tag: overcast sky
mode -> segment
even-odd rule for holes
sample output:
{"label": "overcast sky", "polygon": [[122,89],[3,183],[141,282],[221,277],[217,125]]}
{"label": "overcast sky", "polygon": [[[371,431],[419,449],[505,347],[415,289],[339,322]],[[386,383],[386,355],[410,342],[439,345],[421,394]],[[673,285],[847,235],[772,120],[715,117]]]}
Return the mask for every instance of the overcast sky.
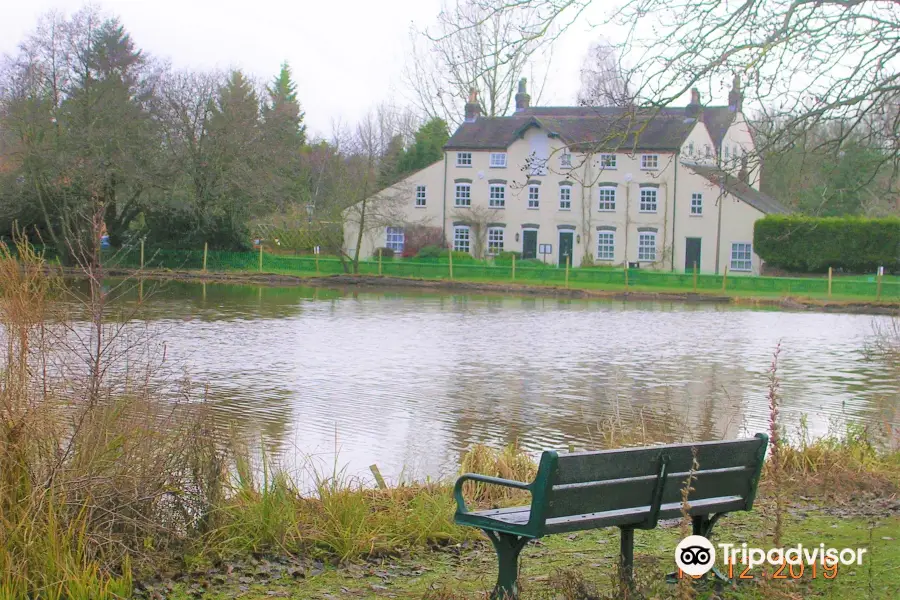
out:
{"label": "overcast sky", "polygon": [[[240,68],[258,79],[271,80],[284,60],[290,62],[310,131],[327,136],[335,119],[351,123],[381,101],[392,100],[399,104],[410,104],[410,91],[403,86],[402,73],[407,61],[410,25],[425,26],[433,23],[440,9],[441,0],[385,0],[289,1],[267,0],[106,0],[99,5],[107,12],[119,16],[139,47],[155,56],[169,59],[177,67],[212,68]],[[604,13],[600,10],[584,16],[554,45],[552,71],[540,103],[572,105],[579,85],[579,70],[590,43],[605,32],[588,24],[598,22]],[[82,0],[4,0],[0,22],[0,53],[13,53],[21,40],[34,29],[40,15],[54,9],[70,14],[85,4]]]}

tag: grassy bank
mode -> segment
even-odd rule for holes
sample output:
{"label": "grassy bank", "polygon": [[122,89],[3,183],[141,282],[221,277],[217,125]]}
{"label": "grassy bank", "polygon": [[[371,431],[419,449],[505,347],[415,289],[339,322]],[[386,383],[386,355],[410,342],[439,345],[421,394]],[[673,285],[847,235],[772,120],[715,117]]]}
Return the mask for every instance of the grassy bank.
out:
{"label": "grassy bank", "polygon": [[[108,275],[123,277],[142,277],[147,279],[268,285],[297,285],[381,289],[408,288],[507,295],[556,297],[637,301],[668,301],[698,303],[717,303],[796,310],[874,314],[896,314],[900,309],[900,302],[875,302],[860,296],[834,296],[830,299],[804,296],[786,296],[775,293],[763,294],[735,291],[726,293],[704,290],[687,292],[680,288],[572,283],[569,287],[551,282],[536,282],[520,283],[480,278],[428,279],[370,275],[323,275],[312,272],[296,274],[268,274],[249,271],[211,272],[193,271],[109,269]],[[78,271],[66,271],[67,275],[79,276]]]}
{"label": "grassy bank", "polygon": [[[751,276],[745,273],[712,274],[614,268],[610,266],[588,266],[568,269],[531,260],[518,262],[514,268],[512,258],[480,261],[462,253],[455,253],[453,266],[444,258],[367,259],[359,262],[357,271],[359,276],[383,276],[390,282],[401,280],[437,282],[443,281],[525,289],[561,288],[595,293],[717,297],[773,303],[785,299],[812,304],[829,303],[833,305],[855,303],[900,306],[900,276],[857,275],[853,276],[835,275],[831,281],[821,275],[794,277]],[[308,279],[348,274],[352,265],[332,256],[305,256],[259,252],[239,252],[192,250],[155,250],[129,247],[109,252],[104,258],[106,266],[115,268],[204,273],[214,273],[218,276],[236,273],[252,276],[270,275]]]}
{"label": "grassy bank", "polygon": [[[152,356],[149,343],[122,326],[139,312],[110,316],[107,309],[130,282],[105,285],[99,269],[86,264],[83,274],[90,284],[73,289],[49,275],[41,258],[22,245],[14,257],[0,246],[0,325],[4,347],[0,377],[0,600],[109,600],[123,598],[307,598],[382,597],[475,598],[491,587],[495,573],[493,554],[478,531],[454,525],[450,481],[408,483],[379,490],[336,469],[308,473],[313,489],[301,489],[296,479],[255,450],[208,424],[202,394],[185,381],[161,381],[157,376],[166,356]],[[720,598],[844,597],[863,587],[868,598],[890,598],[900,562],[891,541],[899,534],[897,495],[900,491],[900,452],[894,432],[851,428],[840,435],[813,441],[800,436],[790,446],[773,435],[774,451],[764,474],[759,509],[725,520],[720,535],[747,540],[817,541],[870,548],[871,564],[836,582],[811,581],[780,588],[764,583],[744,585]],[[617,552],[615,532],[603,531],[542,539],[525,553],[522,581],[530,597],[617,598],[611,563]],[[668,597],[675,591],[661,583],[659,575],[671,569],[671,549],[680,532],[677,525],[639,534],[637,548],[641,596]],[[536,469],[533,460],[513,447],[498,451],[478,445],[461,457],[461,470],[529,481]],[[619,422],[603,425],[600,445],[618,446],[691,440],[690,431],[680,431],[681,439],[656,440]],[[496,488],[470,486],[464,492],[473,507],[523,504],[525,498]],[[896,362],[900,337],[886,331],[878,356]],[[773,364],[771,394],[772,434],[779,432],[777,374]]]}

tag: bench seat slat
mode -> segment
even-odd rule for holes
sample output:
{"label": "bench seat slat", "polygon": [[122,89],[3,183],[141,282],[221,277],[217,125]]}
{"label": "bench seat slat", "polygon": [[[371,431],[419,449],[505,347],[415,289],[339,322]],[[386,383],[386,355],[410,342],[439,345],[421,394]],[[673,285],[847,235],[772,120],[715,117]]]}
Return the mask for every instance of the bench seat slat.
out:
{"label": "bench seat slat", "polygon": [[[649,513],[649,505],[624,509],[620,509],[563,517],[551,518],[546,521],[544,535],[549,534],[642,523]],[[490,510],[469,513],[468,517],[477,517],[478,526],[491,529],[492,522],[499,526],[525,526],[530,516],[530,506],[521,506],[510,509]],[[690,502],[691,508],[689,515],[706,514],[714,512],[729,512],[743,509],[746,500],[739,496],[723,496]],[[669,519],[681,517],[681,501],[663,504],[660,511],[660,519]]]}

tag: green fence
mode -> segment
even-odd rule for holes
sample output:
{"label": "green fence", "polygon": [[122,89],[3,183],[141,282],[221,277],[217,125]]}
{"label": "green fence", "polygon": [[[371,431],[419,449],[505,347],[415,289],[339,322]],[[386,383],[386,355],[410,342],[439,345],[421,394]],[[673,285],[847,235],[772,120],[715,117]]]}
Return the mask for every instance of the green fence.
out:
{"label": "green fence", "polygon": [[[765,277],[741,275],[696,274],[696,281],[693,273],[663,272],[640,269],[625,269],[605,268],[580,268],[566,269],[553,266],[516,265],[514,281],[526,283],[569,284],[574,287],[608,286],[653,288],[708,292],[719,291],[782,295],[828,296],[828,277]],[[206,270],[211,271],[245,271],[273,274],[324,275],[345,273],[343,263],[336,257],[292,256],[253,252],[208,251],[206,255]],[[360,261],[360,274],[433,279],[449,279],[450,267],[446,259],[438,260],[396,259]],[[888,300],[900,300],[900,278],[890,276],[880,279],[872,276],[835,277],[832,282],[832,295]],[[204,250],[145,250],[143,267],[151,269],[200,270],[204,267]],[[514,280],[512,263],[500,264],[464,261],[454,263],[452,269],[454,279],[502,282]],[[107,253],[106,266],[132,268],[141,268],[141,253],[138,248]]]}

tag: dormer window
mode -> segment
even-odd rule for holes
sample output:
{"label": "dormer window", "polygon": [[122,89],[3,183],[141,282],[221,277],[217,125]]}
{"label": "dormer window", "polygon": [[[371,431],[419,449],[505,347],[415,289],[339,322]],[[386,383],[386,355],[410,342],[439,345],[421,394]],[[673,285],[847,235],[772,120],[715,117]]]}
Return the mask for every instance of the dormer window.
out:
{"label": "dormer window", "polygon": [[507,154],[504,152],[492,152],[490,155],[490,168],[505,168],[507,165]]}
{"label": "dormer window", "polygon": [[472,167],[472,152],[457,152],[456,159],[456,167]]}
{"label": "dormer window", "polygon": [[642,154],[641,157],[641,169],[646,170],[657,170],[659,167],[659,156],[655,154]]}

